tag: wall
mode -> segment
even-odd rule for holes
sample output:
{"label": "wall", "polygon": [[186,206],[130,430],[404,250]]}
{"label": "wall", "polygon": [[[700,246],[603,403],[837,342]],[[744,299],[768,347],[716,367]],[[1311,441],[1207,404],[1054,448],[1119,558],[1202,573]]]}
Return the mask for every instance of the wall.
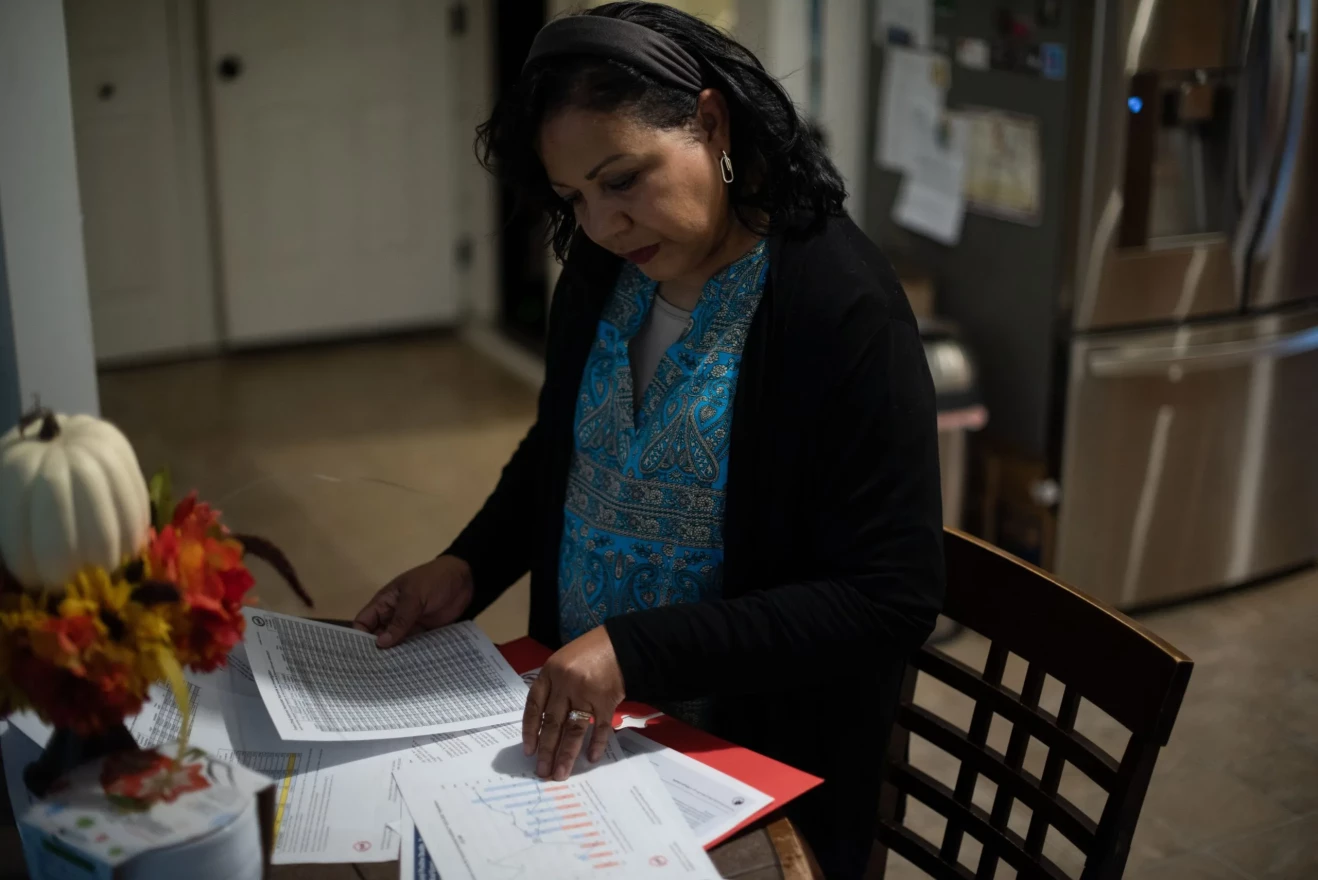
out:
{"label": "wall", "polygon": [[740,0],[732,29],[734,37],[758,56],[767,71],[779,78],[798,108],[806,108],[809,102],[809,3],[805,0]]}
{"label": "wall", "polygon": [[0,163],[0,247],[4,252],[0,284],[0,302],[7,314],[0,322],[0,402],[0,422],[7,426],[15,419],[17,403],[28,404],[36,393],[47,406],[66,412],[99,413],[75,157],[62,3],[51,0],[5,0],[0,3]]}
{"label": "wall", "polygon": [[[0,432],[6,431],[19,417],[23,407],[18,375],[17,354],[15,350],[3,246],[0,247]],[[4,240],[3,229],[0,227],[0,246]]]}
{"label": "wall", "polygon": [[488,117],[494,98],[494,9],[491,0],[477,0],[468,4],[467,29],[449,68],[456,89],[453,155],[462,163],[462,172],[457,174],[455,184],[463,210],[458,212],[456,234],[468,236],[473,248],[471,265],[460,278],[465,287],[467,319],[483,326],[497,323],[499,306],[497,261],[498,247],[497,187],[476,159],[473,145],[476,127]]}
{"label": "wall", "polygon": [[823,11],[821,103],[819,121],[827,133],[829,154],[845,182],[848,192],[847,209],[857,224],[864,228],[865,194],[869,158],[867,121],[873,112],[869,88],[869,73],[871,41],[867,15],[868,0],[824,0]]}

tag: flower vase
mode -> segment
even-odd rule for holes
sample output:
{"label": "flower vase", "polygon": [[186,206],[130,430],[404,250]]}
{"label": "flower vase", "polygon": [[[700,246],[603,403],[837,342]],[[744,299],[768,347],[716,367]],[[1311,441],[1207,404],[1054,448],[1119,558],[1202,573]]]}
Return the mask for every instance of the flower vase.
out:
{"label": "flower vase", "polygon": [[52,789],[57,780],[80,765],[113,753],[128,751],[136,751],[140,748],[126,727],[121,722],[102,733],[91,737],[84,737],[67,728],[55,729],[40,757],[24,769],[24,781],[31,794],[43,799]]}

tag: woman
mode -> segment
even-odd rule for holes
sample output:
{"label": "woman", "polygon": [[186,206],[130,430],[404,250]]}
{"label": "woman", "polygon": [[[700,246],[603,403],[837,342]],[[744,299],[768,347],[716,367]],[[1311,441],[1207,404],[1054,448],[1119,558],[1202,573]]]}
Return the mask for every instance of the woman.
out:
{"label": "woman", "polygon": [[477,614],[527,571],[532,573],[530,635],[557,650],[529,693],[523,737],[541,775],[565,778],[582,748],[598,759],[609,726],[589,732],[591,718],[609,719],[623,697],[654,702],[718,734],[826,779],[824,785],[795,805],[794,816],[831,877],[859,876],[865,864],[876,806],[880,760],[895,710],[905,659],[931,631],[942,596],[941,517],[933,391],[914,320],[890,265],[842,211],[843,184],[780,86],[747,50],[700,20],[659,4],[625,2],[557,20],[539,32],[519,80],[478,131],[483,163],[527,202],[545,208],[563,273],[555,291],[537,419],[485,505],[444,556],[397,577],[365,607],[355,622],[387,648],[412,633]]}

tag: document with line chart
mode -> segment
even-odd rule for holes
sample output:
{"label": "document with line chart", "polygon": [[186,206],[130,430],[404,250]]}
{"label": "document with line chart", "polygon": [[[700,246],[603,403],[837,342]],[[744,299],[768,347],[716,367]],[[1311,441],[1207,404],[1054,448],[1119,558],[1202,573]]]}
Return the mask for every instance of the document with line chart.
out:
{"label": "document with line chart", "polygon": [[388,650],[377,649],[374,636],[345,627],[270,612],[243,609],[248,621],[244,643],[257,688],[281,737],[301,741],[345,741],[390,739],[471,730],[521,719],[528,688],[477,625],[469,621],[419,634]]}
{"label": "document with line chart", "polygon": [[719,876],[648,760],[626,760],[613,736],[605,757],[593,766],[581,759],[572,775],[562,783],[535,777],[533,759],[522,755],[520,745],[442,765],[412,767],[394,776],[412,819],[439,874],[445,880],[567,880],[571,878],[664,877],[715,880]]}

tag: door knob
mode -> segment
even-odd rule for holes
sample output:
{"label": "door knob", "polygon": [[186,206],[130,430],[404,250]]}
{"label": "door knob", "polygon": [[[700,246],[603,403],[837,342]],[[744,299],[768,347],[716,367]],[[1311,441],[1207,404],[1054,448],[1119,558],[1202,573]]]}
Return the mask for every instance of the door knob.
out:
{"label": "door knob", "polygon": [[219,62],[217,66],[217,74],[222,81],[229,82],[235,80],[241,76],[243,72],[243,63],[241,57],[234,55],[226,55]]}

